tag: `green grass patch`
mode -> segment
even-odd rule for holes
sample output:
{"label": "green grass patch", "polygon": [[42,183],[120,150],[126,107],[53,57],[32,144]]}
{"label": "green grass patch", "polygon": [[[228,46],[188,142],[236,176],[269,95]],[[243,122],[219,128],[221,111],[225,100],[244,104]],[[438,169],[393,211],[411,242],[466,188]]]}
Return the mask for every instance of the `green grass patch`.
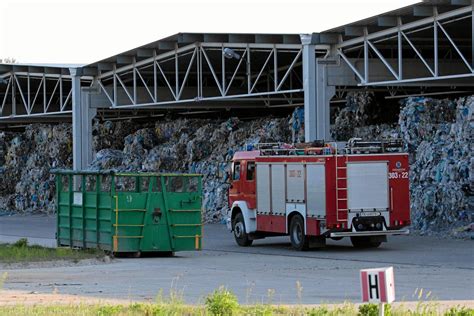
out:
{"label": "green grass patch", "polygon": [[[235,316],[301,316],[305,315],[312,316],[379,316],[378,305],[370,304],[357,305],[349,303],[334,305],[311,307],[302,305],[290,306],[283,306],[271,304],[240,305],[234,293],[224,287],[221,287],[205,298],[204,305],[184,305],[181,295],[173,292],[166,299],[160,290],[155,303],[134,303],[123,305],[118,304],[72,305],[28,305],[0,306],[0,316],[5,315],[32,316],[55,315],[68,316],[72,315],[93,316],[107,316],[164,315]],[[474,309],[458,306],[442,311],[441,312],[436,302],[426,302],[420,301],[415,308],[408,308],[402,305],[393,306],[385,304],[385,315],[390,316],[433,316],[437,315],[446,316],[474,316]]]}
{"label": "green grass patch", "polygon": [[27,238],[23,238],[12,244],[0,244],[0,263],[4,263],[8,264],[15,263],[38,262],[48,261],[65,260],[76,262],[84,259],[99,258],[104,257],[104,252],[96,249],[79,250],[67,248],[49,248],[36,245],[29,245]]}
{"label": "green grass patch", "polygon": [[[345,304],[341,306],[333,307],[318,307],[310,308],[302,306],[287,307],[272,305],[242,305],[234,306],[230,309],[215,309],[216,305],[201,305],[193,306],[181,304],[161,303],[150,304],[148,303],[136,303],[128,305],[102,305],[46,306],[31,306],[21,305],[0,307],[0,315],[36,316],[51,315],[61,315],[67,316],[71,315],[96,316],[113,316],[158,315],[195,315],[212,316],[216,315],[227,316],[233,315],[258,316],[277,316],[290,315],[299,316],[303,315],[314,316],[361,316],[378,315],[378,309],[374,307],[376,305],[362,305],[358,308],[352,304]],[[474,310],[462,307],[458,307],[452,308],[447,311],[440,313],[433,307],[423,311],[415,310],[409,310],[402,307],[394,308],[389,307],[386,311],[386,315],[399,316],[405,315],[414,316],[436,315],[447,316],[470,316],[474,315]]]}

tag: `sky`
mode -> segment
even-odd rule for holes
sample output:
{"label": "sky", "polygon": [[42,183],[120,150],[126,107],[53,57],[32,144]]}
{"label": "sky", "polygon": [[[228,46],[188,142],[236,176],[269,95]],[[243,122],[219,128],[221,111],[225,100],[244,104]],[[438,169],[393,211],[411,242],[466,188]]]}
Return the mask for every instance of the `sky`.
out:
{"label": "sky", "polygon": [[23,0],[0,0],[0,58],[12,57],[21,63],[60,63],[87,64],[180,32],[229,33],[309,33],[325,30],[415,3],[420,1],[406,0],[281,0],[215,0],[201,1],[179,0],[170,1],[150,0],[63,0],[59,1]]}

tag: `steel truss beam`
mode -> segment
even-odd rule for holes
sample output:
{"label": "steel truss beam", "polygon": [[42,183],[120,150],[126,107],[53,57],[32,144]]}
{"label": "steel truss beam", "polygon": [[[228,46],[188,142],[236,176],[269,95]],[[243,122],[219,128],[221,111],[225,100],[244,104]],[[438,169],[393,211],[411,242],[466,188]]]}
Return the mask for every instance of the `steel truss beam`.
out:
{"label": "steel truss beam", "polygon": [[[359,86],[394,85],[441,80],[451,80],[474,77],[474,60],[470,64],[467,58],[474,58],[474,39],[470,40],[472,56],[465,56],[459,47],[456,38],[450,35],[444,26],[450,23],[463,20],[470,20],[474,28],[473,6],[467,6],[462,8],[440,14],[438,14],[435,6],[433,10],[433,16],[407,24],[402,24],[400,18],[397,19],[398,25],[389,29],[369,34],[365,28],[363,36],[336,44],[333,46],[336,53],[356,76]],[[410,38],[409,34],[428,29],[433,29],[433,46],[432,51],[434,56],[429,59],[419,50]],[[431,75],[427,76],[420,69],[417,76],[410,78],[404,78],[403,63],[408,59],[402,55],[402,51],[410,48]],[[453,56],[451,61],[457,61],[456,65],[460,68],[459,73],[440,73],[440,67],[446,61],[439,57],[439,40],[442,37],[446,39]],[[398,54],[397,59],[398,69],[394,68],[387,57],[383,55],[376,45],[397,38],[396,50]],[[377,60],[384,65],[392,79],[384,80],[370,80],[371,66],[374,67],[373,60]],[[347,54],[355,49],[363,49],[362,57],[356,58],[356,62],[351,62],[354,58],[350,58]],[[361,67],[355,65],[360,61]]]}
{"label": "steel truss beam", "polygon": [[[113,70],[100,73],[97,78],[97,83],[107,102],[102,106],[114,108],[133,108],[185,103],[256,97],[262,98],[278,94],[284,95],[291,103],[291,98],[285,95],[304,91],[301,80],[302,45],[286,44],[239,44],[217,43],[195,43],[158,55],[153,50],[153,57],[144,60],[119,67],[113,66]],[[229,60],[224,54],[224,49],[232,49],[239,56]]]}
{"label": "steel truss beam", "polygon": [[37,117],[70,113],[72,109],[72,88],[70,76],[39,73],[17,72],[11,72],[2,78],[4,84],[0,84],[0,120],[30,117]]}

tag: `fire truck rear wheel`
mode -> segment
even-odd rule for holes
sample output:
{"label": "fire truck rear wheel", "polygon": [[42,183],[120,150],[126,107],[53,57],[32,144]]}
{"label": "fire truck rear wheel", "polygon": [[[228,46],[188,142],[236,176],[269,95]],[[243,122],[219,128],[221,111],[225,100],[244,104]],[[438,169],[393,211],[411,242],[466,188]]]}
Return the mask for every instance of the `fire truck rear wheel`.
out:
{"label": "fire truck rear wheel", "polygon": [[305,235],[304,230],[304,222],[303,218],[299,215],[297,215],[292,218],[290,225],[290,238],[293,249],[294,248],[298,250],[303,251],[309,249],[309,237]]}
{"label": "fire truck rear wheel", "polygon": [[244,219],[242,213],[239,213],[235,216],[232,227],[233,229],[234,237],[238,245],[243,247],[247,247],[252,245],[253,240],[250,240],[248,235],[246,231]]}
{"label": "fire truck rear wheel", "polygon": [[357,237],[351,237],[351,242],[355,248],[376,248],[380,246],[381,245],[381,241],[375,241],[371,240],[371,238],[367,236],[361,236]]}

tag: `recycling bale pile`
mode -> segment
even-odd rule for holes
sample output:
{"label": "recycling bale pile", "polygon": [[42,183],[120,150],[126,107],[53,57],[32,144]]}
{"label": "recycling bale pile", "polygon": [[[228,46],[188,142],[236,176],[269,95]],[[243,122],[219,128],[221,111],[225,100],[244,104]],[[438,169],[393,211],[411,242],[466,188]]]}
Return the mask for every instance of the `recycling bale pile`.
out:
{"label": "recycling bale pile", "polygon": [[5,159],[8,148],[8,145],[13,135],[12,133],[2,132],[0,130],[0,168],[4,168],[3,167],[5,163]]}
{"label": "recycling bale pile", "polygon": [[346,101],[346,106],[339,111],[336,115],[335,122],[331,130],[333,138],[337,140],[347,140],[353,137],[354,128],[364,127],[373,125],[377,120],[380,110],[380,106],[376,103],[374,93],[369,91],[362,91],[358,92],[352,92],[347,94]]}
{"label": "recycling bale pile", "polygon": [[0,147],[7,148],[3,157],[4,163],[1,169],[0,184],[1,197],[0,202],[0,210],[14,210],[19,213],[26,213],[39,212],[52,213],[55,209],[54,205],[55,187],[54,176],[50,174],[50,169],[70,167],[72,163],[72,129],[70,124],[48,125],[35,124],[28,125],[23,133],[17,135],[10,140],[4,141]]}
{"label": "recycling bale pile", "polygon": [[[402,138],[410,155],[410,165],[411,205],[413,228],[423,234],[444,233],[460,236],[468,236],[469,224],[474,221],[474,202],[473,198],[474,186],[474,131],[473,126],[474,96],[460,98],[455,101],[447,99],[439,100],[424,97],[410,98],[402,100],[398,123],[388,124],[365,125],[359,113],[364,113],[358,109],[357,104],[352,104],[349,109],[343,109],[336,118],[332,131],[338,140],[347,140],[352,137],[358,137],[369,140],[378,140],[392,138]],[[367,101],[362,98],[360,103],[362,108],[366,108]],[[352,124],[351,118],[355,118]]]}
{"label": "recycling bale pile", "polygon": [[447,100],[435,100],[427,98],[411,98],[406,100],[405,105],[400,114],[400,129],[402,137],[411,155],[411,205],[413,214],[412,218],[414,227],[422,232],[450,230],[454,234],[462,234],[463,228],[474,220],[474,201],[473,197],[474,187],[474,95],[453,101]]}
{"label": "recycling bale pile", "polygon": [[[233,153],[259,142],[289,142],[291,137],[287,118],[266,118],[244,121],[234,117],[227,120],[193,119],[167,119],[139,124],[129,121],[93,123],[93,144],[96,155],[89,168],[93,170],[109,170],[155,172],[201,173],[204,177],[203,184],[205,221],[221,221],[227,208],[227,193],[229,186],[228,172]],[[51,168],[72,168],[72,129],[70,124],[51,125],[33,124],[27,126],[23,133],[9,134],[0,133],[0,210],[7,210],[19,213],[47,213],[54,212],[54,197],[55,187],[54,178],[50,173]]]}
{"label": "recycling bale pile", "polygon": [[114,122],[110,121],[101,122],[98,120],[94,120],[92,133],[93,135],[93,147],[95,151],[98,151],[105,148],[111,149],[122,150],[124,145],[123,141],[126,136],[133,133],[137,130],[142,127],[140,124],[133,123],[132,121],[128,120]]}
{"label": "recycling bale pile", "polygon": [[[5,160],[11,139],[14,138],[12,134],[5,132],[0,132],[0,192],[6,193],[8,190],[7,186],[4,180],[5,172]],[[9,199],[8,193],[5,197],[3,194],[0,194],[0,214],[6,210],[6,206]]]}
{"label": "recycling bale pile", "polygon": [[98,151],[95,160],[90,164],[90,169],[94,170],[109,169],[121,171],[164,172],[186,172],[203,174],[203,194],[204,222],[211,222],[222,221],[228,209],[227,194],[230,184],[228,176],[231,160],[235,151],[241,150],[260,142],[289,142],[291,137],[287,118],[265,118],[248,121],[242,121],[237,118],[231,118],[224,121],[205,119],[181,119],[158,121],[154,125],[140,129],[124,138],[123,150],[106,148]]}

